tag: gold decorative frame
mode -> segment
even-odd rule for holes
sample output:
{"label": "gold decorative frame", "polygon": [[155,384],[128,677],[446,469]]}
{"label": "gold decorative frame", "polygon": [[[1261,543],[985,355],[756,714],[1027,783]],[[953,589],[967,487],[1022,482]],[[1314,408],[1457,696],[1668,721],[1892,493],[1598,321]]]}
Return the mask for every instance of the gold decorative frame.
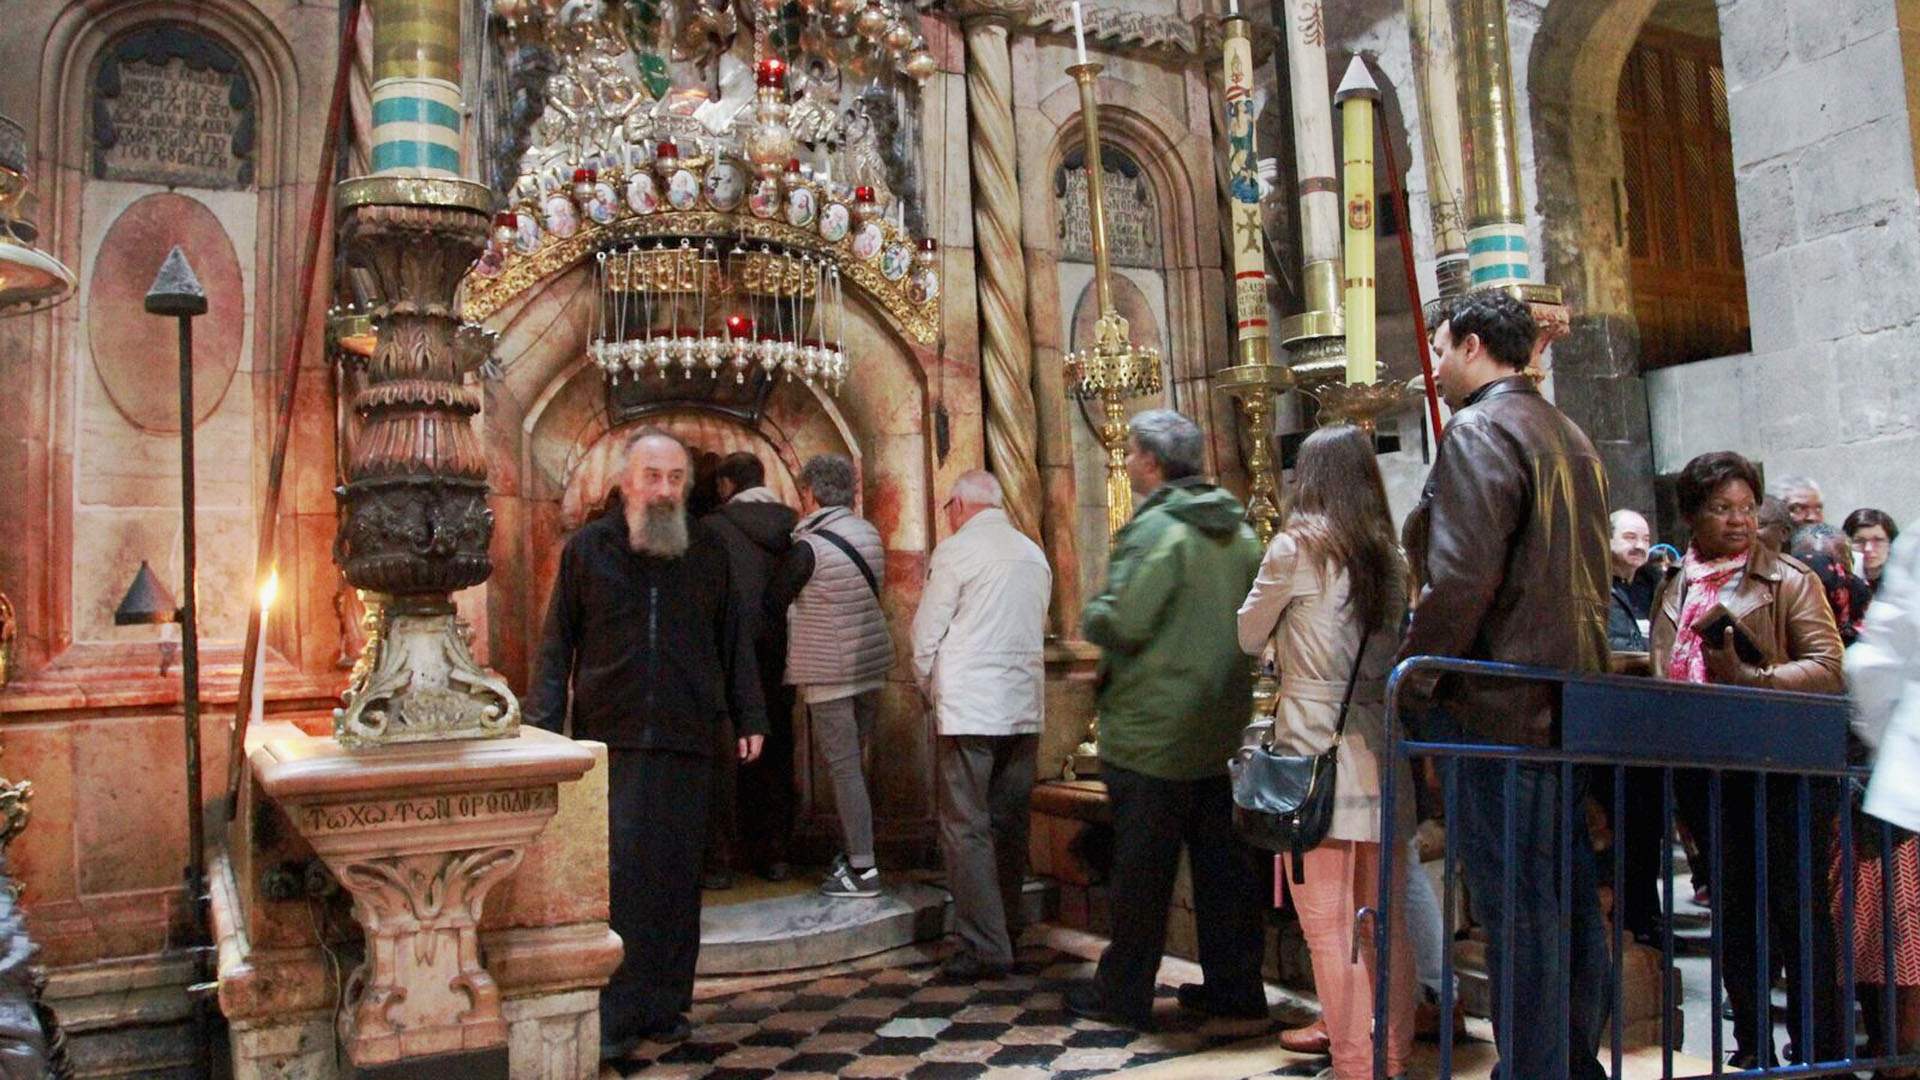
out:
{"label": "gold decorative frame", "polygon": [[749,214],[690,210],[624,215],[605,225],[583,221],[580,231],[565,239],[543,233],[542,244],[529,254],[509,249],[500,271],[493,275],[467,274],[461,309],[465,319],[481,323],[527,290],[600,250],[643,241],[713,238],[739,239],[744,244],[761,242],[795,252],[808,252],[837,266],[842,275],[882,309],[917,343],[930,346],[938,340],[940,307],[938,294],[916,302],[912,292],[915,263],[897,280],[889,280],[881,271],[882,256],[894,244],[907,245],[911,259],[918,254],[914,238],[885,220],[875,219],[883,238],[873,257],[861,260],[853,254],[853,241],[862,226],[856,226],[842,239],[829,245],[814,227],[798,228],[779,220],[758,218]]}

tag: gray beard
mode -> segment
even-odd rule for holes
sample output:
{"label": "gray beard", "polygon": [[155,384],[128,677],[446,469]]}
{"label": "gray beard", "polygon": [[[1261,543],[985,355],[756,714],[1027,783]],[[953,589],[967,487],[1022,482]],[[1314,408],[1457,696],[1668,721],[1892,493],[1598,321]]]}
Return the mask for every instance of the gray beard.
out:
{"label": "gray beard", "polygon": [[689,544],[689,529],[683,506],[676,503],[654,505],[629,503],[624,507],[630,548],[636,553],[664,558],[677,558],[685,554]]}

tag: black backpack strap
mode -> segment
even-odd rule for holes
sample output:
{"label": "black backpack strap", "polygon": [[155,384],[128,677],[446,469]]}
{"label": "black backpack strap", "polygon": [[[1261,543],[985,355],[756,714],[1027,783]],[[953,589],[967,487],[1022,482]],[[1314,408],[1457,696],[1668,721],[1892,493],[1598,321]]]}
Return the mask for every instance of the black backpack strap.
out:
{"label": "black backpack strap", "polygon": [[865,560],[849,542],[837,534],[825,528],[819,528],[812,535],[818,536],[832,544],[850,559],[866,581],[876,599],[880,598],[880,586],[873,572]]}

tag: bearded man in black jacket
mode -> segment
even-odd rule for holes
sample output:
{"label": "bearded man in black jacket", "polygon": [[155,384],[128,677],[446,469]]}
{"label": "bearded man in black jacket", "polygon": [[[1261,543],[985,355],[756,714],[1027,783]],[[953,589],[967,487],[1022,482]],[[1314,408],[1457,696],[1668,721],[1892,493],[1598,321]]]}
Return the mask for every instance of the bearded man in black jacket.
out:
{"label": "bearded man in black jacket", "polygon": [[526,713],[529,723],[559,732],[570,711],[573,737],[607,744],[611,927],[626,944],[625,956],[601,997],[601,1057],[626,1058],[643,1040],[685,1040],[699,942],[700,872],[716,733],[730,722],[738,735],[735,751],[742,762],[758,758],[767,726],[748,621],[735,602],[726,547],[710,530],[689,523],[686,508],[692,461],[685,445],[663,430],[645,427],[628,439],[620,482],[623,507],[583,526],[563,548]]}

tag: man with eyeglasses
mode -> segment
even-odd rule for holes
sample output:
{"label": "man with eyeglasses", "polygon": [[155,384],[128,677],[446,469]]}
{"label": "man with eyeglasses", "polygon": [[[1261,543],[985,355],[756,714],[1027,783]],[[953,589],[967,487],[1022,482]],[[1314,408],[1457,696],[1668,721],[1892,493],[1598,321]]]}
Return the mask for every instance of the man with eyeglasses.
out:
{"label": "man with eyeglasses", "polygon": [[1787,476],[1768,486],[1766,494],[1785,502],[1794,527],[1824,522],[1824,504],[1821,489],[1812,479],[1802,476]]}

